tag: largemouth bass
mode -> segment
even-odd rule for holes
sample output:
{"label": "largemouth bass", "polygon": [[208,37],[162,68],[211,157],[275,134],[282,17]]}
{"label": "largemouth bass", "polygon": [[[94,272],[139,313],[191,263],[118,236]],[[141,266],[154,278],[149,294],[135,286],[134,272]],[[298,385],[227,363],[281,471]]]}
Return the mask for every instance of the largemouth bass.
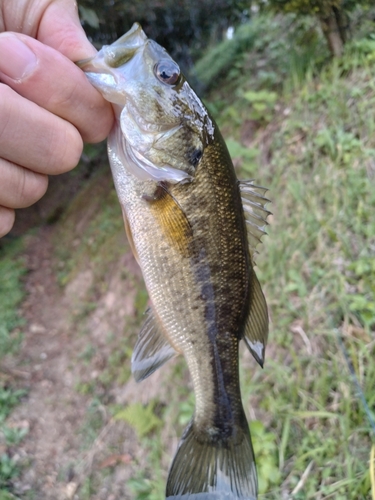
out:
{"label": "largemouth bass", "polygon": [[263,365],[268,329],[268,315],[265,299],[253,268],[254,249],[264,231],[267,216],[265,190],[249,181],[238,182],[227,148],[215,123],[172,59],[163,48],[146,36],[139,25],[135,24],[130,31],[110,46],[104,46],[93,59],[78,63],[94,86],[114,105],[116,123],[108,139],[108,153],[117,193],[123,212],[126,231],[135,256],[140,265],[152,304],[138,338],[132,358],[132,371],[137,381],[143,380],[177,353],[185,357],[192,379],[196,402],[194,415],[183,435],[169,472],[166,491],[166,498],[195,500],[234,499],[257,499],[257,474],[249,430],[240,396],[238,349],[242,338],[259,364]]}

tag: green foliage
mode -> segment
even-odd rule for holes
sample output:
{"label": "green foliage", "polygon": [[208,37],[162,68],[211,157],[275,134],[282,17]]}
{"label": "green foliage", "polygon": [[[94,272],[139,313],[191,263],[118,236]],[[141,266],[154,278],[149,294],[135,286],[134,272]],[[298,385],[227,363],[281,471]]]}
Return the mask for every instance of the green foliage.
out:
{"label": "green foliage", "polygon": [[[19,474],[20,470],[15,460],[5,453],[0,456],[0,489],[5,488],[13,478]],[[0,494],[2,494],[2,490],[0,490]]]}
{"label": "green foliage", "polygon": [[0,426],[4,422],[11,412],[15,406],[19,403],[21,398],[26,394],[26,390],[14,390],[6,388],[0,387]]}
{"label": "green foliage", "polygon": [[245,173],[243,174],[251,177],[257,169],[257,164],[259,153],[259,148],[247,148],[243,146],[237,141],[231,138],[226,141],[229,152],[234,162],[240,161],[242,171]]}
{"label": "green foliage", "polygon": [[80,0],[80,10],[81,20],[87,33],[98,45],[107,44],[115,40],[128,31],[134,22],[139,22],[148,36],[163,45],[185,70],[191,66],[194,55],[200,52],[209,42],[218,40],[229,26],[237,25],[250,16],[249,3],[243,0],[220,0],[216,2],[213,10],[211,0],[181,0],[177,2],[173,0],[139,0],[135,2],[129,2],[125,0]]}
{"label": "green foliage", "polygon": [[178,420],[178,424],[183,428],[185,428],[191,420],[194,413],[195,403],[195,399],[194,392],[190,391],[187,397],[182,400],[179,405]]}
{"label": "green foliage", "polygon": [[8,450],[18,445],[26,435],[29,429],[24,428],[16,428],[10,427],[5,424],[6,419],[11,413],[15,406],[19,403],[21,398],[26,394],[26,390],[15,390],[3,388],[0,388],[0,435],[1,439],[5,445],[5,448],[0,457],[0,498],[13,498],[9,491],[12,478],[13,480],[20,472],[20,466],[17,460],[13,458],[12,453]]}
{"label": "green foliage", "polygon": [[218,89],[225,82],[225,93],[224,97],[226,105],[231,92],[234,97],[238,97],[238,88],[252,91],[261,90],[269,92],[273,89],[280,89],[284,84],[286,79],[293,79],[299,82],[309,70],[321,67],[328,57],[328,53],[324,40],[312,18],[299,19],[294,15],[275,16],[264,14],[252,17],[251,21],[238,27],[231,40],[225,40],[214,47],[210,47],[194,67],[194,74],[206,89]]}
{"label": "green foliage", "polygon": [[280,11],[288,13],[292,12],[301,15],[317,15],[323,17],[329,16],[330,13],[333,8],[338,9],[351,9],[360,3],[364,4],[368,4],[369,0],[362,0],[362,2],[351,0],[269,0],[269,5],[277,11]]}
{"label": "green foliage", "polygon": [[[306,82],[296,97],[288,96],[290,113],[274,132],[270,146],[269,183],[273,205],[274,220],[270,229],[271,237],[267,240],[258,261],[261,282],[265,283],[266,294],[271,308],[274,328],[271,336],[281,352],[265,368],[265,379],[258,387],[262,395],[261,405],[267,414],[275,414],[274,424],[282,438],[281,464],[289,462],[288,483],[294,489],[309,464],[313,464],[299,498],[309,498],[317,492],[337,498],[366,499],[369,490],[366,465],[370,427],[349,377],[346,364],[338,354],[336,331],[345,332],[349,353],[368,402],[373,401],[371,388],[375,373],[371,359],[374,353],[370,339],[374,336],[374,266],[375,222],[372,215],[375,209],[372,167],[374,160],[374,128],[371,109],[375,101],[371,67],[342,78],[339,68],[334,65],[322,74],[319,82]],[[278,383],[272,388],[264,383],[268,376]],[[351,332],[358,332],[359,338],[351,338]]]}
{"label": "green foliage", "polygon": [[155,402],[153,402],[147,405],[143,405],[137,402],[137,403],[130,404],[123,409],[114,414],[114,420],[123,420],[129,423],[136,431],[140,439],[144,437],[161,426],[163,422],[154,414]]}
{"label": "green foliage", "polygon": [[279,484],[280,478],[280,474],[278,466],[278,447],[275,433],[268,432],[263,423],[259,421],[250,421],[250,428],[257,465],[259,489],[260,494],[265,493],[275,486]]}
{"label": "green foliage", "polygon": [[105,420],[105,416],[103,410],[103,405],[98,397],[94,396],[91,400],[87,408],[86,413],[86,419],[85,423],[80,432],[83,438],[83,444],[84,448],[89,448],[97,437],[99,432],[102,428]]}
{"label": "green foliage", "polygon": [[[110,182],[109,176],[104,176],[102,171],[98,171],[97,175],[90,180],[73,201],[65,213],[56,235],[56,254],[59,260],[57,267],[58,282],[63,286],[70,282],[79,271],[86,267],[87,260],[90,260],[96,278],[96,282],[100,282],[100,277],[108,271],[108,267],[124,252],[125,240],[121,211],[115,191]],[[96,301],[84,304],[79,314],[87,314],[95,307]],[[90,204],[90,214],[86,214],[86,208],[89,203],[89,199],[94,199],[95,203]]]}
{"label": "green foliage", "polygon": [[243,96],[246,101],[250,102],[251,106],[250,114],[250,118],[254,120],[263,120],[268,123],[272,117],[274,107],[276,103],[278,97],[276,93],[265,90],[256,91],[250,90],[245,92],[244,92]]}
{"label": "green foliage", "polygon": [[[202,66],[202,72],[213,70],[206,82],[217,84],[210,104],[229,138],[228,147],[242,175],[270,188],[269,197],[273,200],[270,234],[260,251],[257,271],[268,301],[272,322],[265,368],[260,370],[247,353],[241,364],[243,402],[248,413],[250,402],[257,419],[250,423],[259,474],[260,499],[277,500],[286,496],[297,500],[332,498],[339,500],[366,500],[370,497],[369,458],[371,428],[337,340],[341,335],[356,377],[372,413],[375,406],[374,336],[375,332],[375,253],[375,166],[375,100],[373,42],[372,36],[352,41],[343,59],[320,70],[327,53],[322,57],[322,39],[309,18],[302,20],[291,15],[275,18],[261,16],[235,32],[243,41],[235,41],[237,50],[225,42]],[[184,362],[176,360],[160,383],[160,401],[144,405],[134,403],[113,412],[117,421],[125,421],[137,432],[140,442],[133,459],[133,476],[127,483],[130,498],[137,500],[162,500],[164,493],[166,474],[177,440],[193,414],[194,400]],[[115,192],[98,186],[101,180],[84,189],[62,221],[56,243],[61,285],[69,283],[89,259],[94,263],[94,293],[104,290],[102,277],[123,250],[119,234],[124,232]],[[112,397],[111,389],[129,377],[130,351],[128,337],[119,349],[109,334],[104,347],[112,352],[99,377],[77,386],[80,392],[93,398],[81,433],[86,447],[91,447],[106,422],[105,402],[97,396],[100,383]],[[8,451],[0,460],[0,500],[19,471],[12,454]],[[19,398],[5,388],[0,395],[0,421],[6,419]],[[97,495],[97,470],[93,467],[89,477],[83,479],[79,496],[88,499]],[[25,431],[4,427],[2,437],[6,446],[16,446]],[[90,364],[98,352],[90,345],[77,356],[81,363]],[[77,317],[82,322],[95,305],[95,293]],[[142,288],[136,295],[137,308],[143,310],[148,299]],[[244,124],[251,119],[257,128],[247,135]],[[17,315],[12,315],[8,325],[19,326]],[[15,290],[21,274],[8,290]]]}
{"label": "green foliage", "polygon": [[9,446],[18,446],[20,443],[28,433],[28,429],[26,428],[15,428],[9,427],[4,425],[1,429],[1,431],[4,437],[6,445]]}
{"label": "green foliage", "polygon": [[241,56],[253,49],[260,26],[258,25],[254,26],[250,23],[239,27],[233,39],[229,40],[225,40],[213,48],[195,64],[194,72],[199,81],[203,83],[206,87],[213,86],[218,83],[217,80],[231,69],[241,62]]}
{"label": "green foliage", "polygon": [[134,500],[163,500],[165,497],[165,473],[162,469],[163,445],[161,434],[162,428],[165,422],[155,415],[154,409],[156,405],[155,401],[145,406],[138,403],[129,405],[124,409],[116,413],[114,418],[127,421],[136,431],[141,443],[140,445],[148,457],[149,469],[141,470],[137,470],[136,474],[128,481],[127,485],[131,493]]}
{"label": "green foliage", "polygon": [[15,496],[6,490],[0,489],[0,500],[19,500]]}
{"label": "green foliage", "polygon": [[373,64],[375,61],[375,33],[370,33],[368,37],[355,40],[347,44],[346,51],[347,58],[343,62],[344,69],[349,70],[361,66],[368,64]]}
{"label": "green foliage", "polygon": [[14,352],[18,345],[20,340],[19,332],[12,333],[15,328],[20,326],[23,322],[18,312],[18,307],[24,295],[22,283],[22,278],[26,271],[23,259],[20,255],[22,250],[22,246],[20,242],[15,242],[0,247],[0,274],[1,278],[0,283],[0,358],[10,352]]}
{"label": "green foliage", "polygon": [[164,498],[164,494],[165,486],[164,481],[156,481],[145,476],[143,472],[138,472],[136,476],[132,478],[128,481],[128,486],[132,494],[132,498],[135,500],[161,500]]}
{"label": "green foliage", "polygon": [[280,13],[294,13],[300,16],[313,16],[317,18],[332,55],[342,57],[343,46],[347,41],[351,33],[349,29],[350,24],[349,13],[360,6],[365,7],[373,6],[372,0],[362,0],[358,1],[352,0],[269,0],[264,8]]}

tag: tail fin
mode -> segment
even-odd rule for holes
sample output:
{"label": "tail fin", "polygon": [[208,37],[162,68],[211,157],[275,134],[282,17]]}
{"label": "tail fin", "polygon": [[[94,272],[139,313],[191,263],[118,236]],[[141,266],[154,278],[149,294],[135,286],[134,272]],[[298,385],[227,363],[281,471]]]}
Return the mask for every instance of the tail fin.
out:
{"label": "tail fin", "polygon": [[237,432],[235,436],[225,440],[214,439],[208,434],[203,438],[201,433],[197,433],[192,421],[185,431],[170,469],[166,492],[166,499],[173,500],[257,500],[257,476],[254,455],[247,423],[245,419],[244,425]]}

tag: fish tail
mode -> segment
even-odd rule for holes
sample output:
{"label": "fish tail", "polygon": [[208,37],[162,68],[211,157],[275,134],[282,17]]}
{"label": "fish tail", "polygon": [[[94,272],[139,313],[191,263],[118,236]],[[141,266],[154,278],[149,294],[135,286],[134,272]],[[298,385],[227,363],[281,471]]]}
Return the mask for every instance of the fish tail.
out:
{"label": "fish tail", "polygon": [[248,425],[244,417],[244,422],[234,430],[231,436],[225,439],[217,439],[207,432],[205,434],[196,430],[193,420],[187,427],[181,440],[169,472],[166,491],[166,498],[170,500],[257,500],[257,475],[254,455]]}

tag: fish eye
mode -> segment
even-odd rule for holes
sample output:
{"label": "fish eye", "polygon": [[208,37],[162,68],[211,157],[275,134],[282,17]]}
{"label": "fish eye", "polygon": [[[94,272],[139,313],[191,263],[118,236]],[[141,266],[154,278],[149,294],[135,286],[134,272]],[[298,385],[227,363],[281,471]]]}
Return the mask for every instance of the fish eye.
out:
{"label": "fish eye", "polygon": [[178,82],[180,75],[180,69],[178,65],[174,61],[168,60],[163,60],[155,65],[154,71],[156,76],[160,81],[169,85],[174,85]]}

